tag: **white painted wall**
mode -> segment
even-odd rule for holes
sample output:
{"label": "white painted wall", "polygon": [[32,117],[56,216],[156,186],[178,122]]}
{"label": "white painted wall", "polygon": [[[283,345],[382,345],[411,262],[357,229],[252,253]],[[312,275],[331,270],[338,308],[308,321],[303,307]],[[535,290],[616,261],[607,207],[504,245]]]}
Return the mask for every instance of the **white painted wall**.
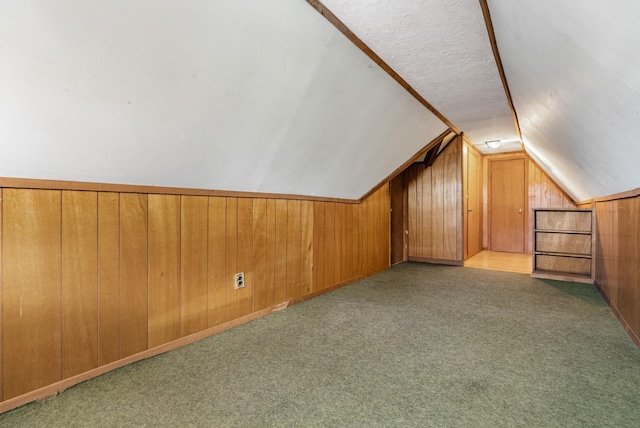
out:
{"label": "white painted wall", "polygon": [[358,199],[447,127],[414,99],[303,0],[201,0],[179,1],[106,0],[90,2],[79,0],[0,0],[0,176],[310,195]]}
{"label": "white painted wall", "polygon": [[598,0],[568,1],[546,0],[488,0],[500,52],[521,127],[527,150],[554,179],[577,201],[640,188],[640,143],[640,54],[640,2],[633,0],[621,0],[606,3]]}

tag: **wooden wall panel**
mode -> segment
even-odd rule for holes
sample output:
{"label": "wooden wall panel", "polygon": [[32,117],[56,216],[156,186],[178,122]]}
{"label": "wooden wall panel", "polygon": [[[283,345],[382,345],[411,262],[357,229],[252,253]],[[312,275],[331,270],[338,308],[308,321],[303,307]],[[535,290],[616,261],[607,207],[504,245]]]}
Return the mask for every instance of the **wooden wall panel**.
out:
{"label": "wooden wall panel", "polygon": [[253,258],[254,262],[253,305],[254,311],[260,310],[266,308],[267,304],[269,291],[267,277],[267,199],[253,199]]}
{"label": "wooden wall panel", "polygon": [[[325,229],[325,262],[324,269],[325,285],[327,286],[338,283],[339,281],[335,274],[335,226],[335,203],[328,202],[324,203],[325,207],[324,213]],[[366,200],[363,204],[367,204]]]}
{"label": "wooden wall panel", "polygon": [[148,267],[147,224],[147,195],[122,193],[120,197],[120,294],[120,359],[148,349]]}
{"label": "wooden wall panel", "polygon": [[301,279],[301,220],[300,201],[291,200],[287,202],[288,217],[287,230],[287,268],[286,282],[287,284],[285,296],[286,300],[294,299],[300,297],[301,293],[301,289],[300,285]]}
{"label": "wooden wall panel", "polygon": [[325,203],[317,201],[313,203],[313,280],[311,292],[315,292],[325,288],[325,266],[326,262],[325,249]]}
{"label": "wooden wall panel", "polygon": [[[4,189],[0,188],[0,302],[3,302],[2,286],[3,280],[3,274],[2,270],[3,260],[2,240],[3,232],[2,222],[3,218],[3,190]],[[3,379],[4,365],[1,356],[0,359],[0,402],[4,399],[4,394],[2,385],[4,384]],[[3,343],[1,334],[3,330],[3,316],[0,310],[0,356],[4,355],[3,354]]]}
{"label": "wooden wall panel", "polygon": [[120,269],[119,264],[119,253],[120,249],[119,236],[119,193],[98,192],[97,199],[98,209],[97,226],[98,298],[98,365],[104,365],[117,360],[119,356],[120,315],[119,300],[120,287],[119,280]]}
{"label": "wooden wall panel", "polygon": [[181,259],[180,263],[181,271],[180,283],[181,295],[181,337],[206,329],[208,325],[208,220],[208,198],[201,196],[181,196],[181,216],[180,237]]}
{"label": "wooden wall panel", "polygon": [[408,256],[410,260],[429,261],[443,261],[455,263],[462,263],[463,228],[462,205],[462,142],[460,136],[449,144],[430,167],[426,168],[421,164],[414,164],[405,173],[405,178],[408,188],[408,215],[409,223]]}
{"label": "wooden wall panel", "polygon": [[149,222],[148,226],[149,306],[149,335],[148,342],[150,348],[178,339],[181,335],[181,299],[180,266],[180,197],[176,195],[163,195],[149,194],[148,199],[148,210]]}
{"label": "wooden wall panel", "polygon": [[287,200],[275,200],[275,215],[276,219],[275,236],[275,261],[274,300],[274,304],[283,303],[286,299],[287,273],[287,233],[288,229],[287,208]]}
{"label": "wooden wall panel", "polygon": [[254,269],[253,258],[253,199],[247,198],[240,198],[238,201],[238,233],[237,256],[237,272],[244,272],[244,287],[240,289],[236,290],[239,316],[249,315],[253,310],[253,300],[254,282],[253,273]]}
{"label": "wooden wall panel", "polygon": [[61,191],[18,189],[5,189],[3,193],[3,326],[4,400],[9,399],[61,380],[61,274],[60,261],[61,233]]}
{"label": "wooden wall panel", "polygon": [[226,225],[226,259],[224,284],[225,294],[225,320],[227,321],[235,319],[239,317],[238,294],[235,288],[235,274],[239,272],[237,268],[238,240],[238,198],[227,198]]}
{"label": "wooden wall panel", "polygon": [[638,265],[640,254],[640,198],[635,197],[594,202],[597,223],[596,232],[596,283],[601,289],[629,332],[640,347],[640,273]]}
{"label": "wooden wall panel", "polygon": [[[53,391],[57,382],[75,375],[94,377],[99,366],[151,355],[162,345],[178,346],[178,338],[196,333],[211,334],[224,322],[237,323],[239,318],[334,287],[389,267],[389,197],[387,184],[359,204],[324,201],[205,196],[170,194],[119,193],[91,190],[64,190],[0,189],[0,238],[1,298],[4,309],[0,322],[3,334],[0,345],[4,358],[0,379],[4,401],[46,386]],[[235,272],[245,272],[245,288],[234,289]]]}
{"label": "wooden wall panel", "polygon": [[97,235],[97,192],[62,191],[62,232],[61,236],[62,278],[62,377],[67,378],[97,367],[98,363],[98,294],[97,261],[98,248]]}
{"label": "wooden wall panel", "polygon": [[225,287],[226,273],[226,234],[227,202],[226,197],[209,197],[209,203],[208,226],[208,326],[211,327],[221,324],[226,320],[226,291]]}
{"label": "wooden wall panel", "polygon": [[275,296],[276,278],[276,200],[272,199],[268,199],[266,208],[267,214],[267,224],[266,228],[267,238],[267,250],[266,248],[267,265],[266,290],[267,288],[266,303],[267,307],[270,307],[276,304]]}
{"label": "wooden wall panel", "polygon": [[313,274],[314,246],[313,248],[314,228],[314,219],[313,202],[309,201],[302,201],[300,209],[301,209],[301,278],[300,280],[301,288],[300,292],[303,297],[310,293],[312,288]]}

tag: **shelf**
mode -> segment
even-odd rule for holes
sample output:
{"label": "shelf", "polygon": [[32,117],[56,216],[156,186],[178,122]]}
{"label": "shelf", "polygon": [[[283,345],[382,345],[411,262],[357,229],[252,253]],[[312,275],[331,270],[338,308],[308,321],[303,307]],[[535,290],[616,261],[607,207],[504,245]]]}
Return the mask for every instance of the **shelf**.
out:
{"label": "shelf", "polygon": [[586,254],[570,253],[553,252],[549,251],[535,251],[534,254],[537,255],[546,255],[563,257],[580,258],[591,259],[591,255]]}
{"label": "shelf", "polygon": [[533,247],[533,270],[532,277],[587,283],[594,283],[595,260],[593,256],[595,250],[594,231],[596,226],[592,210],[560,209],[534,209]]}
{"label": "shelf", "polygon": [[560,233],[569,234],[592,235],[592,231],[573,230],[543,229],[534,229],[534,233],[538,232],[545,233],[555,233],[562,234]]}
{"label": "shelf", "polygon": [[577,274],[574,274],[556,271],[537,270],[532,273],[531,277],[542,279],[548,279],[565,281],[574,282],[578,282],[592,284],[594,283],[594,279],[590,276]]}

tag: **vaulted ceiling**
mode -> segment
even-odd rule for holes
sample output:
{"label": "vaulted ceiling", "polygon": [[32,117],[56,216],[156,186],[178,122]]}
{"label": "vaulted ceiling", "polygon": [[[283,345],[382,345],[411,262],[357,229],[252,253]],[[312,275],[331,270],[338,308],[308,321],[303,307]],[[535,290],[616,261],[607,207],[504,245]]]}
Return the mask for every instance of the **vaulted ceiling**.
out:
{"label": "vaulted ceiling", "polygon": [[[153,1],[112,0],[88,3],[82,0],[0,0],[0,176],[292,194],[356,199],[367,193],[452,124],[485,152],[484,141],[501,139],[503,151],[520,149],[519,136],[478,0],[364,0],[356,2],[325,0],[323,4],[441,115],[432,113],[304,0]],[[597,1],[488,0],[498,48],[527,151],[576,201],[632,189],[640,184],[640,170],[635,165],[640,149],[634,138],[640,135],[640,61],[635,54],[640,43],[640,5],[628,0],[605,5]]]}

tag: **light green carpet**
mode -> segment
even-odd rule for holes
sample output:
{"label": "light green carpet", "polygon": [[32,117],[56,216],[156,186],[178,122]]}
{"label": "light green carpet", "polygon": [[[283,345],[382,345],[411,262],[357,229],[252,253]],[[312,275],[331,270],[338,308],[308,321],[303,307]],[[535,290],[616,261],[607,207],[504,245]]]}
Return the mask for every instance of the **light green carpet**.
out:
{"label": "light green carpet", "polygon": [[295,427],[640,427],[640,354],[593,286],[533,279],[525,275],[408,262],[367,279],[178,350],[137,363],[75,386],[58,396],[0,415],[0,427],[118,427],[122,426]]}

